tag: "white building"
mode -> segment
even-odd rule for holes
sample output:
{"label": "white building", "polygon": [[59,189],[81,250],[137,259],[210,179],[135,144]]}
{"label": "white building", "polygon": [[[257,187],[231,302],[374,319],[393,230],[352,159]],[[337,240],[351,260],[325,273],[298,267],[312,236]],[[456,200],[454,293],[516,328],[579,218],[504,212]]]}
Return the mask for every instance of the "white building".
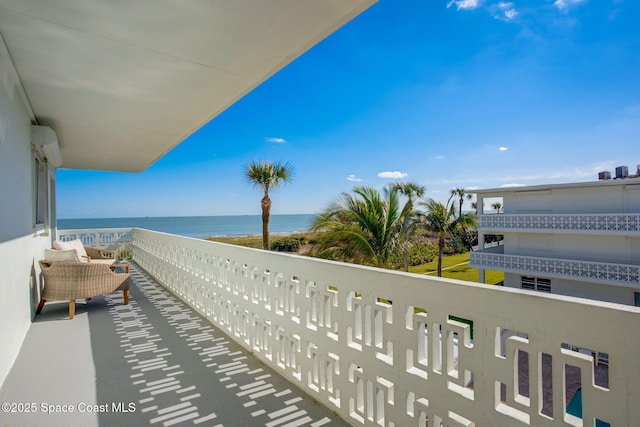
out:
{"label": "white building", "polygon": [[[477,206],[485,208],[479,215],[479,242],[488,234],[504,235],[504,240],[500,246],[473,252],[470,265],[480,269],[480,281],[483,281],[484,270],[505,271],[504,286],[580,297],[640,306],[640,177],[579,183],[491,189],[477,191]],[[497,199],[504,207],[499,215],[489,206]]]}

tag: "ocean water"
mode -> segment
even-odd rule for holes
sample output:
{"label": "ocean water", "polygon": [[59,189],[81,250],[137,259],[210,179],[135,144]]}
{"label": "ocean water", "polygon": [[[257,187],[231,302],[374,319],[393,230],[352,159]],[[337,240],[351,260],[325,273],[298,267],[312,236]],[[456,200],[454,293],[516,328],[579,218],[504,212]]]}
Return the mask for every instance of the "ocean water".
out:
{"label": "ocean water", "polygon": [[[181,217],[150,217],[128,218],[97,218],[75,219],[57,219],[57,226],[58,230],[109,228],[141,228],[189,237],[227,236],[262,235],[262,222],[261,215],[242,215],[240,216],[203,216]],[[271,234],[288,234],[298,232],[309,231],[314,214],[292,214],[290,215],[271,215],[269,229]]]}

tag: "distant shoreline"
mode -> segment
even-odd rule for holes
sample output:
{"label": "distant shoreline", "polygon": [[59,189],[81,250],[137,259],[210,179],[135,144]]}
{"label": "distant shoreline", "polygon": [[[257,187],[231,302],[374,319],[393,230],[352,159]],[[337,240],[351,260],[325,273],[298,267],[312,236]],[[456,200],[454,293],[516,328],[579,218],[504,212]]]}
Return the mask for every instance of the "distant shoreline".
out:
{"label": "distant shoreline", "polygon": [[[57,220],[68,221],[82,221],[105,220],[120,220],[135,219],[133,220],[142,219],[174,219],[197,218],[220,218],[243,217],[261,217],[261,214],[243,214],[233,215],[190,215],[168,216],[134,216],[112,217],[58,217]],[[317,214],[311,213],[301,213],[297,214],[272,214],[271,216],[283,217],[286,216],[314,216]]]}
{"label": "distant shoreline", "polygon": [[[262,236],[262,224],[261,215],[236,215],[234,216],[200,216],[166,217],[97,218],[91,218],[69,219],[61,218],[57,220],[57,229],[63,230],[140,228],[188,237],[196,238],[217,237]],[[282,236],[309,231],[314,218],[316,214],[273,214],[270,219],[270,234],[274,236]]]}

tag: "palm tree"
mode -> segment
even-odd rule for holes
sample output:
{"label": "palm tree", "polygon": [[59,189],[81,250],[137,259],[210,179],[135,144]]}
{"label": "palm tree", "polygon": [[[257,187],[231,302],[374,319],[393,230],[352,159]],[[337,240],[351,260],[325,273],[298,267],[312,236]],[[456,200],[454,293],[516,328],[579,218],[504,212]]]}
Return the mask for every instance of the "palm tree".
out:
{"label": "palm tree", "polygon": [[399,192],[407,197],[407,203],[404,208],[410,213],[404,217],[401,236],[402,239],[403,251],[404,271],[407,272],[409,265],[408,255],[411,236],[415,230],[415,220],[416,216],[413,214],[414,198],[423,198],[427,188],[411,181],[409,182],[399,182],[392,185],[399,191]]}
{"label": "palm tree", "polygon": [[389,267],[392,256],[399,243],[403,221],[409,210],[407,205],[401,210],[399,191],[397,187],[392,186],[386,187],[382,196],[376,187],[354,187],[353,194],[342,193],[336,202],[316,217],[312,225],[312,229],[324,231],[313,251],[322,256],[329,256],[335,259],[380,267]]}
{"label": "palm tree", "polygon": [[464,188],[455,188],[450,190],[450,200],[456,197],[458,198],[459,207],[458,212],[458,217],[462,217],[462,207],[464,202],[465,196],[468,200],[469,199],[473,198],[471,194],[467,194]]}
{"label": "palm tree", "polygon": [[[456,197],[458,198],[458,218],[462,218],[462,209],[465,197],[468,201],[474,198],[473,194],[466,193],[465,188],[455,188],[450,191],[451,195],[449,201]],[[468,231],[466,227],[462,226],[460,231],[460,235],[463,240],[469,248],[469,250],[473,250],[473,240]],[[477,202],[471,202],[471,206],[475,211],[477,215]]]}
{"label": "palm tree", "polygon": [[475,215],[467,213],[457,217],[453,203],[449,200],[446,205],[432,199],[427,202],[420,203],[427,209],[424,218],[425,226],[431,231],[437,234],[438,244],[438,261],[437,268],[438,276],[442,277],[442,258],[447,239],[454,235],[456,231],[469,227],[475,227],[476,223]]}
{"label": "palm tree", "polygon": [[502,203],[498,202],[496,202],[491,205],[494,210],[499,214],[502,207]]}
{"label": "palm tree", "polygon": [[269,250],[269,221],[272,203],[269,194],[269,190],[278,188],[282,184],[291,182],[294,174],[294,167],[289,163],[277,162],[273,163],[266,161],[252,161],[247,165],[245,173],[247,180],[255,186],[261,188],[264,194],[261,201],[263,232],[263,249]]}

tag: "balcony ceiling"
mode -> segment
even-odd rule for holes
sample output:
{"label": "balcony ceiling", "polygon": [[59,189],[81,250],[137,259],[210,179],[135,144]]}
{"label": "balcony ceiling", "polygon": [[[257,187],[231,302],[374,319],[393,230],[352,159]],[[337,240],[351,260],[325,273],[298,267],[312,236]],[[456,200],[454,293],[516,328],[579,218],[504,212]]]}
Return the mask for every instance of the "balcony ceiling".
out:
{"label": "balcony ceiling", "polygon": [[111,1],[84,0],[0,0],[0,32],[12,58],[38,124],[52,127],[57,132],[65,168],[125,171],[142,171],[240,98],[375,2],[376,0],[196,0],[181,1],[161,0]]}

